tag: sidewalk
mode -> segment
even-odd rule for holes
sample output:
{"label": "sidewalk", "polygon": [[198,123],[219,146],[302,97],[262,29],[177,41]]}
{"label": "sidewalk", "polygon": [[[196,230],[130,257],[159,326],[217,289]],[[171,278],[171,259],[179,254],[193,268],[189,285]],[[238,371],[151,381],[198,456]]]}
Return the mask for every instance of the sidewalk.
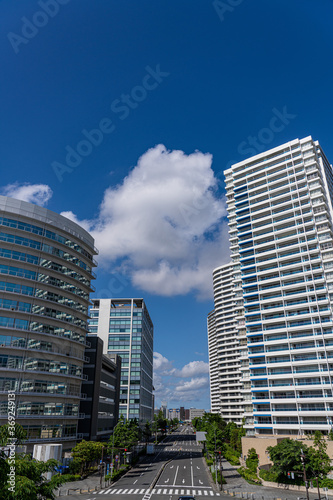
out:
{"label": "sidewalk", "polygon": [[[63,496],[67,496],[68,494],[81,493],[87,493],[101,489],[100,482],[100,475],[98,471],[90,476],[82,480],[75,481],[66,483],[59,488],[56,492],[55,497]],[[103,481],[103,487],[107,484]],[[77,491],[72,491],[68,493],[68,490],[75,490]]]}
{"label": "sidewalk", "polygon": [[[262,500],[306,500],[306,493],[304,492],[287,490],[282,488],[257,485],[251,485],[237,472],[237,468],[233,466],[223,458],[222,461],[223,471],[223,475],[227,482],[223,487],[224,492],[236,497],[245,499]],[[318,494],[316,489],[314,489],[309,491],[309,496],[310,500],[314,500],[318,499]],[[322,499],[326,500],[326,496],[322,495]],[[332,500],[331,496],[328,500]]]}

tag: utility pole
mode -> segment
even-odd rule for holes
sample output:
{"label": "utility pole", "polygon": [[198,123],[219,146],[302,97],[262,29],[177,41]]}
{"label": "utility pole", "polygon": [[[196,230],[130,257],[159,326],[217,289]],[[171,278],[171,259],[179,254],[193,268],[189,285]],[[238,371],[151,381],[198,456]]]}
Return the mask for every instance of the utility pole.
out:
{"label": "utility pole", "polygon": [[214,425],[214,429],[215,445],[214,453],[215,465],[215,476],[216,488],[218,484],[217,477],[217,458],[216,441],[216,429]]}
{"label": "utility pole", "polygon": [[220,479],[221,483],[220,488],[222,491],[222,477],[223,479],[222,472],[222,458],[221,451],[219,451],[220,465]]}
{"label": "utility pole", "polygon": [[306,475],[305,462],[305,456],[303,452],[303,449],[301,449],[301,460],[303,468],[303,476],[306,488],[307,500],[309,500],[308,483]]}
{"label": "utility pole", "polygon": [[104,445],[102,448],[102,457],[100,465],[100,484],[102,488],[103,471],[103,457]]}

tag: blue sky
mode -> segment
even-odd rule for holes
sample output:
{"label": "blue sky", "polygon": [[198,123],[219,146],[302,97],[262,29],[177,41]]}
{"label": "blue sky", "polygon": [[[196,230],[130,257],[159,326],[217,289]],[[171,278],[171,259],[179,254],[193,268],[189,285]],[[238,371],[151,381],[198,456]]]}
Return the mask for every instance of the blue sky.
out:
{"label": "blue sky", "polygon": [[210,409],[209,397],[206,316],[213,306],[211,276],[213,268],[228,261],[223,178],[223,170],[233,163],[287,141],[311,135],[320,142],[329,159],[333,161],[332,127],[333,37],[331,26],[333,4],[332,0],[250,0],[180,0],[176,1],[96,0],[2,0],[0,4],[2,76],[1,80],[1,192],[42,204],[52,210],[65,213],[91,230],[100,250],[95,296],[144,297],[155,326],[155,372],[156,404],[166,399],[169,407],[180,406]]}

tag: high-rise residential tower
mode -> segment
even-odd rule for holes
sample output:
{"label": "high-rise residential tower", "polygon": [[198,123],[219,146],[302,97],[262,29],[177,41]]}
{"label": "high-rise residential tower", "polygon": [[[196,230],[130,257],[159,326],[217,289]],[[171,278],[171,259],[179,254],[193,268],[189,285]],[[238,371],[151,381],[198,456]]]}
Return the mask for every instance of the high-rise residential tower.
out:
{"label": "high-rise residential tower", "polygon": [[120,393],[119,416],[123,415],[127,419],[138,419],[139,423],[144,423],[153,419],[153,324],[143,299],[93,299],[93,303],[90,313],[90,334],[96,334],[104,341],[104,354],[119,354],[122,360],[121,367],[121,380]]}
{"label": "high-rise residential tower", "polygon": [[92,269],[96,264],[93,257],[97,253],[93,238],[82,228],[68,219],[44,208],[0,195],[0,273],[0,425],[8,423],[8,401],[15,401],[16,422],[26,428],[28,451],[32,449],[33,444],[48,442],[62,443],[64,450],[72,448],[79,437],[78,430],[79,409],[88,317],[89,295],[93,288],[90,281],[95,277]]}
{"label": "high-rise residential tower", "polygon": [[333,296],[333,244],[332,221],[333,170],[318,142],[308,137],[301,140],[295,140],[236,164],[225,172],[227,193],[231,256],[233,271],[234,289],[242,293],[244,304],[244,312],[253,408],[253,421],[248,417],[246,427],[256,434],[306,434],[318,429],[327,433],[333,425],[333,400],[332,387],[333,365],[333,327],[332,318]]}
{"label": "high-rise residential tower", "polygon": [[219,413],[224,420],[241,424],[244,412],[243,405],[243,384],[241,366],[243,352],[247,353],[246,340],[244,324],[242,298],[237,298],[234,286],[234,269],[232,263],[216,268],[213,272],[214,310],[208,316],[208,342],[210,374],[211,408],[213,413]]}

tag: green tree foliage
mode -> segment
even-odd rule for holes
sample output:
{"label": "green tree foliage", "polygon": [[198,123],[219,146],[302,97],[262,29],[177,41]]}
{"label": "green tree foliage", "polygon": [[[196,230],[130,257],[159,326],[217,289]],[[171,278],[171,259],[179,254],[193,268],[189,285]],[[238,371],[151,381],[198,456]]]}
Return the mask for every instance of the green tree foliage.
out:
{"label": "green tree foliage", "polygon": [[308,448],[308,458],[312,476],[322,478],[330,472],[331,468],[331,462],[329,457],[326,452],[327,447],[327,443],[325,439],[320,431],[316,431],[314,437],[313,447]]}
{"label": "green tree foliage", "polygon": [[246,465],[249,470],[254,473],[256,473],[259,462],[258,456],[256,451],[255,448],[251,448],[248,450],[248,454],[246,460]]}
{"label": "green tree foliage", "polygon": [[126,421],[122,415],[114,430],[113,435],[110,439],[108,443],[108,452],[112,454],[112,447],[114,452],[119,453],[117,452],[123,453],[125,449],[129,450],[132,446],[136,445],[139,439],[140,432],[138,423],[136,419]]}
{"label": "green tree foliage", "polygon": [[314,437],[314,446],[307,447],[304,443],[295,440],[287,439],[282,440],[279,444],[273,447],[268,447],[267,450],[273,463],[272,472],[277,474],[279,481],[284,482],[288,479],[288,472],[299,472],[301,477],[303,474],[303,467],[301,459],[302,449],[304,457],[304,463],[306,474],[308,480],[318,477],[322,479],[326,476],[331,469],[330,459],[326,452],[327,446],[326,440],[322,435],[320,431],[316,431]]}
{"label": "green tree foliage", "polygon": [[74,464],[80,467],[81,474],[83,474],[88,470],[92,463],[97,460],[101,459],[102,453],[103,443],[99,442],[91,441],[87,441],[83,440],[74,447],[72,451],[72,455],[74,460]]}
{"label": "green tree foliage", "polygon": [[308,452],[308,448],[305,444],[288,438],[284,439],[274,447],[268,447],[267,450],[272,461],[273,461],[272,472],[278,474],[279,481],[284,482],[288,479],[288,472],[296,472],[303,473],[303,468],[301,459],[302,449],[305,457],[305,465],[307,477],[311,477],[309,462],[307,459]]}
{"label": "green tree foliage", "polygon": [[[30,455],[14,453],[14,447],[11,453],[8,457],[6,451],[0,452],[0,496],[1,500],[39,500],[54,499],[54,491],[63,481],[60,475],[54,475],[49,481],[44,477],[44,473],[54,471],[58,465],[57,461],[53,459],[43,462],[32,459]],[[9,426],[5,425],[0,427],[0,440],[1,446],[6,446],[13,447],[22,444],[26,438],[26,433],[22,426],[16,423],[13,434]],[[7,483],[12,477],[15,484]]]}
{"label": "green tree foliage", "polygon": [[27,436],[26,432],[20,424],[16,423],[13,427],[8,424],[6,424],[0,427],[0,447],[4,447],[10,442],[15,441],[15,446],[21,445],[25,440]]}

